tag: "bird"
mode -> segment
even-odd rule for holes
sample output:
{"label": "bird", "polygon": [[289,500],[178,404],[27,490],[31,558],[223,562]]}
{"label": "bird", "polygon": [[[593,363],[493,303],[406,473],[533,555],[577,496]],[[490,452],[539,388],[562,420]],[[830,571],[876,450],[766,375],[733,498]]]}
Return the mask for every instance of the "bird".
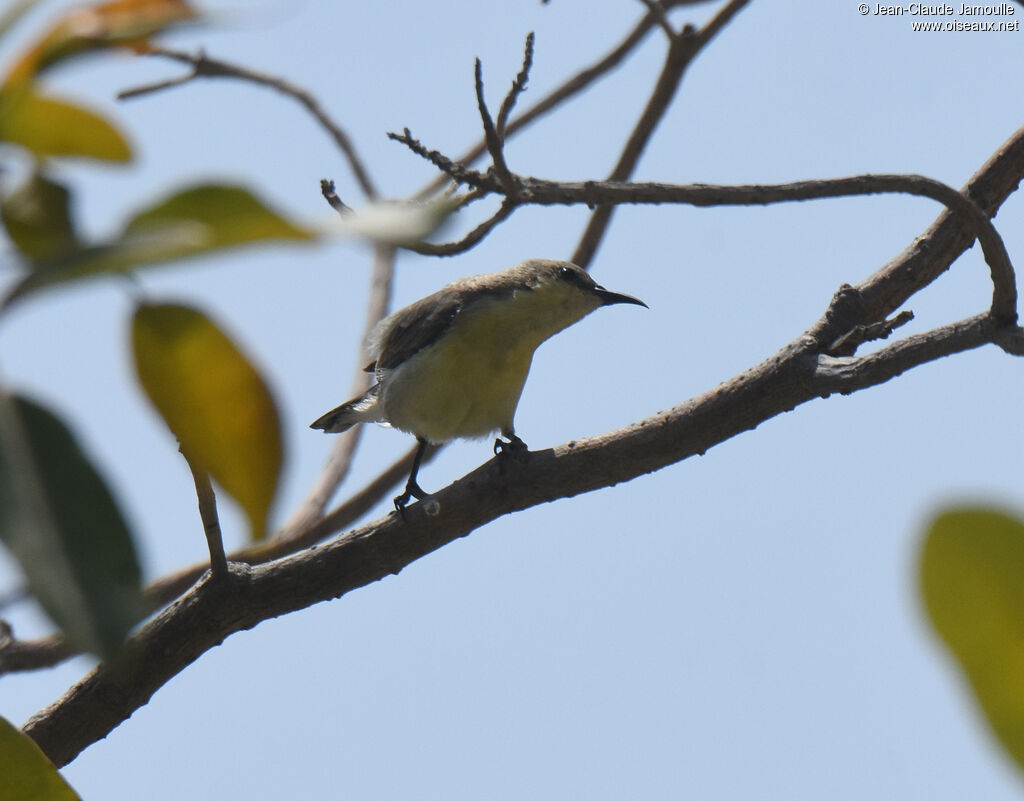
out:
{"label": "bird", "polygon": [[416,436],[418,445],[405,489],[393,502],[400,515],[413,497],[419,500],[429,497],[416,481],[426,447],[458,439],[480,439],[500,432],[493,449],[495,454],[526,452],[527,446],[515,433],[514,416],[535,352],[540,344],[600,307],[616,304],[648,305],[637,298],[607,290],[580,267],[567,261],[532,259],[503,271],[463,278],[387,316],[374,328],[367,342],[373,360],[364,370],[374,373],[376,381],[368,391],[319,417],[309,427],[329,433],[341,433],[360,423],[377,422]]}

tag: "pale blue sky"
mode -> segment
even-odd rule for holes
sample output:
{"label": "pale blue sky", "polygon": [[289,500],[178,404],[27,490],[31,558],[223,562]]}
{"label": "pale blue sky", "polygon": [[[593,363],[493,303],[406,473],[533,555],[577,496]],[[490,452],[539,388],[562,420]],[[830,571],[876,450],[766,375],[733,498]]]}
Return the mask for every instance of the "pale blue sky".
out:
{"label": "pale blue sky", "polygon": [[[1023,509],[1020,363],[990,347],[930,364],[865,393],[813,402],[682,464],[618,487],[506,517],[375,585],[233,637],[162,688],[148,705],[63,771],[85,799],[275,798],[442,799],[1017,799],[1023,786],[980,724],[954,670],[922,622],[913,573],[922,524],[935,508],[967,498]],[[755,0],[696,62],[637,172],[638,179],[746,183],[879,172],[918,172],[960,186],[1024,121],[1019,83],[1024,33],[912,33],[910,19],[861,16],[854,0],[825,3]],[[841,282],[857,283],[899,252],[935,218],[937,205],[915,198],[866,198],[751,209],[621,208],[592,268],[599,282],[647,300],[651,311],[618,307],[600,311],[540,348],[519,409],[516,430],[535,449],[613,429],[704,392],[776,351],[816,320]],[[168,42],[279,75],[310,89],[352,136],[386,195],[418,190],[432,170],[383,134],[407,126],[428,145],[456,155],[480,135],[472,82],[473,57],[482,57],[488,96],[495,107],[519,66],[525,33],[537,33],[527,104],[617,43],[644,10],[633,0],[353,2],[263,0],[256,8],[223,6],[222,26],[176,34]],[[99,237],[122,216],[188,180],[244,180],[300,220],[328,220],[316,181],[333,176],[345,201],[359,198],[344,163],[320,129],[293,103],[269,91],[229,81],[204,82],[119,106],[111,98],[121,89],[181,73],[175,64],[114,56],[55,74],[54,86],[119,116],[141,155],[132,169],[72,168],[86,224]],[[148,577],[203,559],[205,547],[189,476],[169,436],[131,384],[125,336],[130,300],[117,282],[102,282],[26,302],[0,324],[3,379],[40,397],[70,419],[114,486],[137,530]],[[357,355],[370,257],[359,245],[335,243],[316,249],[272,248],[151,273],[142,282],[152,298],[186,299],[210,311],[254,353],[275,386],[285,417],[290,458],[279,522],[314,480],[332,443],[307,423],[345,398]],[[666,43],[657,31],[628,65],[507,148],[513,170],[555,179],[596,178],[608,173],[659,69]],[[457,277],[504,268],[530,257],[568,258],[587,219],[584,209],[525,209],[474,250],[451,260],[401,257],[397,302],[408,302]],[[983,310],[990,296],[987,268],[974,250],[912,303],[914,332]],[[0,713],[17,724],[59,695],[89,667],[78,659],[56,670],[0,679]],[[411,445],[406,435],[376,428],[366,433],[351,482],[355,488]],[[423,470],[421,485],[438,489],[488,458],[487,444],[461,442]],[[1012,257],[1024,259],[1024,204],[1013,196],[996,219]],[[12,618],[22,636],[41,631],[32,610],[19,609]],[[675,13],[674,22],[705,20],[718,3]],[[228,547],[240,544],[243,527],[227,508]],[[0,563],[0,587],[14,581],[9,563]],[[65,3],[50,2],[33,19],[40,22]]]}

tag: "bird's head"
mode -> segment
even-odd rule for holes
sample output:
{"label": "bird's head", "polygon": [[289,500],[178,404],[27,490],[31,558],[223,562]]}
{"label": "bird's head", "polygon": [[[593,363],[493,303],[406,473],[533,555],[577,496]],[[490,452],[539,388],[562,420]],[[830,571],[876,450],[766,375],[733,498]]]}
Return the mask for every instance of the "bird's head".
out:
{"label": "bird's head", "polygon": [[648,307],[644,302],[632,296],[607,290],[599,284],[584,270],[571,262],[547,260],[530,260],[508,271],[516,273],[516,279],[524,287],[555,302],[561,302],[567,309],[578,313],[576,320],[601,306],[625,303]]}

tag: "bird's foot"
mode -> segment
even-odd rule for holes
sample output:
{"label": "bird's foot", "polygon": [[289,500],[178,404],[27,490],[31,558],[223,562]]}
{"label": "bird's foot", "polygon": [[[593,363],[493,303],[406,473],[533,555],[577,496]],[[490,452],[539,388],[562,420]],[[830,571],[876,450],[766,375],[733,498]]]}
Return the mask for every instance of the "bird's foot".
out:
{"label": "bird's foot", "polygon": [[506,453],[520,453],[527,452],[528,448],[525,442],[515,435],[513,435],[506,441],[498,437],[494,443],[493,450],[495,455]]}
{"label": "bird's foot", "polygon": [[404,519],[405,513],[405,508],[413,498],[420,500],[427,498],[429,494],[422,489],[415,480],[411,479],[407,482],[404,492],[394,499],[394,504],[395,508]]}
{"label": "bird's foot", "polygon": [[498,459],[499,468],[504,471],[504,466],[509,459],[513,459],[518,462],[524,462],[529,452],[528,447],[519,437],[513,434],[509,437],[507,441],[500,438],[496,439],[493,446],[494,452]]}

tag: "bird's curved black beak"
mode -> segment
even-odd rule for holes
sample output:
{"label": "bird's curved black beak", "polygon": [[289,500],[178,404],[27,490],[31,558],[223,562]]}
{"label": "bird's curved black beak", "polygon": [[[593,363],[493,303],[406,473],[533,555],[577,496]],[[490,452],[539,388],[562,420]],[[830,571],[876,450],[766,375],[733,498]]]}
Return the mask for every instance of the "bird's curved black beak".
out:
{"label": "bird's curved black beak", "polygon": [[609,305],[625,303],[643,306],[645,308],[649,308],[646,303],[632,296],[607,290],[600,286],[596,286],[593,291],[601,301],[603,305]]}

